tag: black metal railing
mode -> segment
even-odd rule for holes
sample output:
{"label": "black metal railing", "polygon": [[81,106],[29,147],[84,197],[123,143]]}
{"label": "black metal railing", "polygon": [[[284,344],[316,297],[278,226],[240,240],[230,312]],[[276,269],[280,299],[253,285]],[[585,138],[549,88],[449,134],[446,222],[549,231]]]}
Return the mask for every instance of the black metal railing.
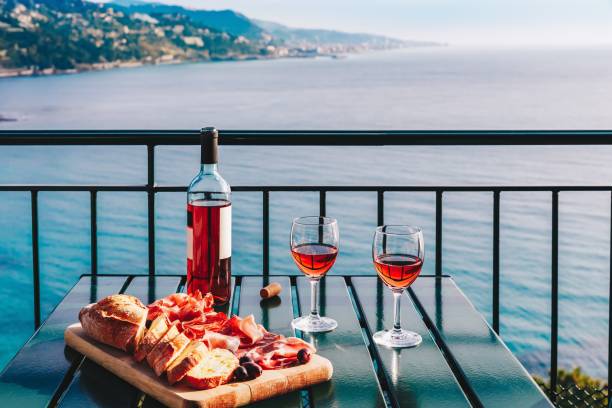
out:
{"label": "black metal railing", "polygon": [[[186,186],[158,186],[155,182],[155,147],[165,145],[199,145],[199,132],[190,130],[179,131],[0,131],[0,145],[142,145],[147,147],[147,183],[143,185],[67,185],[0,184],[0,191],[25,191],[31,193],[33,286],[34,300],[34,320],[36,328],[40,325],[40,278],[38,204],[38,194],[42,191],[84,191],[90,193],[91,253],[91,274],[97,274],[97,192],[147,192],[148,246],[149,275],[155,274],[155,193],[170,192],[186,192]],[[262,196],[263,275],[269,275],[269,217],[270,192],[319,192],[319,213],[325,216],[327,192],[371,192],[377,194],[377,224],[384,224],[384,196],[386,192],[435,192],[435,274],[442,275],[442,247],[443,193],[448,192],[490,192],[493,200],[493,258],[492,327],[497,334],[500,330],[500,204],[503,192],[549,192],[551,196],[552,231],[551,270],[551,313],[550,398],[554,403],[559,395],[557,391],[558,345],[558,265],[559,193],[570,191],[604,191],[610,193],[612,201],[612,186],[375,186],[232,186],[232,190],[238,192],[260,192]],[[330,146],[439,145],[514,145],[537,146],[564,145],[612,145],[612,131],[220,131],[219,144],[225,145]],[[612,365],[608,363],[608,394],[612,383]],[[612,356],[612,324],[609,324],[609,356]],[[610,267],[612,272],[612,230],[611,226]],[[612,278],[608,292],[612,295]],[[608,315],[612,317],[612,301]]]}

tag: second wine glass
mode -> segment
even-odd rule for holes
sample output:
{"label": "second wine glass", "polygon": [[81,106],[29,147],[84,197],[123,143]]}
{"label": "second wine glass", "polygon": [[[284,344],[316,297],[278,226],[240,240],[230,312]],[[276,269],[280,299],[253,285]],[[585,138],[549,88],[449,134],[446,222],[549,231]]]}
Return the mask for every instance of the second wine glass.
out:
{"label": "second wine glass", "polygon": [[377,228],[374,235],[372,249],[372,256],[375,268],[379,277],[393,293],[394,309],[394,323],[392,329],[376,332],[373,336],[374,342],[392,348],[414,347],[422,342],[422,337],[417,333],[410,331],[401,328],[400,308],[400,301],[402,293],[414,282],[420,273],[424,262],[424,243],[422,230],[418,227],[403,225],[385,225]]}
{"label": "second wine glass", "polygon": [[299,269],[310,279],[311,289],[311,310],[309,315],[299,317],[292,321],[292,328],[306,332],[324,332],[334,330],[337,326],[337,321],[328,317],[320,316],[318,309],[318,283],[332,267],[338,254],[339,238],[338,221],[330,217],[309,216],[297,218],[293,221],[291,230],[290,247],[292,256]]}

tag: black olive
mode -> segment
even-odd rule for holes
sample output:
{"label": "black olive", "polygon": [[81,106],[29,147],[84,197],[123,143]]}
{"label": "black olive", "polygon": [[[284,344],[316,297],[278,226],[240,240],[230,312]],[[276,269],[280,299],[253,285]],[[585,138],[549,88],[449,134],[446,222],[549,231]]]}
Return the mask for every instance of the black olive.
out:
{"label": "black olive", "polygon": [[242,367],[247,371],[249,379],[253,379],[259,377],[262,373],[262,369],[258,364],[251,362],[247,362],[242,365]]}
{"label": "black olive", "polygon": [[239,360],[239,364],[242,365],[246,363],[253,363],[253,362],[252,358],[246,355],[243,355]]}
{"label": "black olive", "polygon": [[309,362],[311,357],[311,355],[309,351],[305,348],[303,348],[299,350],[297,354],[297,358],[300,363],[305,364]]}
{"label": "black olive", "polygon": [[233,376],[234,380],[239,382],[248,380],[249,379],[249,375],[247,371],[244,367],[240,366],[238,366],[234,371]]}

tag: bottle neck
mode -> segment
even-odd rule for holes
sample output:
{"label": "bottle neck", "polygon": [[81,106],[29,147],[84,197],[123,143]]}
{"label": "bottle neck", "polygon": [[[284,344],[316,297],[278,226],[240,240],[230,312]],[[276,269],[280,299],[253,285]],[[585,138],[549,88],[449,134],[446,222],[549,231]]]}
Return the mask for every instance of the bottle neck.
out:
{"label": "bottle neck", "polygon": [[218,164],[216,163],[202,163],[200,169],[200,173],[205,174],[214,174],[218,173]]}

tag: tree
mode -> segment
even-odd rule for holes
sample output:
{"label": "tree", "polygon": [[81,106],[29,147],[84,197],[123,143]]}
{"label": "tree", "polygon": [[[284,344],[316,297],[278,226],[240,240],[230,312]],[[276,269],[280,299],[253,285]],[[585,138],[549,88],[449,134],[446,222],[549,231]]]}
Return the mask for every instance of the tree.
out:
{"label": "tree", "polygon": [[[570,371],[562,369],[558,370],[556,393],[556,406],[561,407],[570,407],[574,408],[579,407],[597,407],[608,408],[608,399],[607,384],[600,380],[583,373],[580,367],[576,367]],[[537,384],[548,394],[551,387],[550,381],[534,375],[533,377]]]}

